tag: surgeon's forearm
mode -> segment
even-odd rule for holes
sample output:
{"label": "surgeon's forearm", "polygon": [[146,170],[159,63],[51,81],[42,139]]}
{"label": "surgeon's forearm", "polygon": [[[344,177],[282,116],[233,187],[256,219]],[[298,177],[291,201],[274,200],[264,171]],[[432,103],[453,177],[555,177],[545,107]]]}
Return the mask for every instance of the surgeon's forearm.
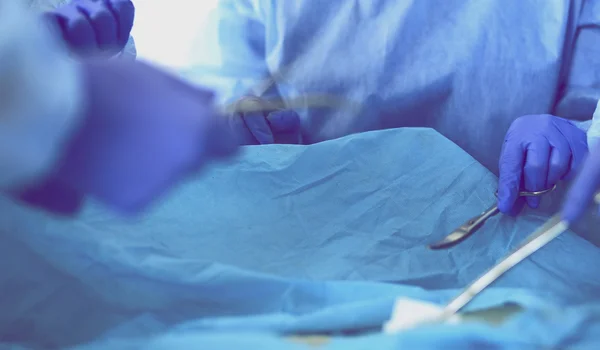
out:
{"label": "surgeon's forearm", "polygon": [[20,189],[40,181],[50,173],[61,152],[63,146],[77,124],[81,106],[79,74],[77,64],[69,59],[65,49],[57,39],[20,0],[3,0],[0,4],[0,89],[3,93],[0,109],[0,190],[4,191]]}

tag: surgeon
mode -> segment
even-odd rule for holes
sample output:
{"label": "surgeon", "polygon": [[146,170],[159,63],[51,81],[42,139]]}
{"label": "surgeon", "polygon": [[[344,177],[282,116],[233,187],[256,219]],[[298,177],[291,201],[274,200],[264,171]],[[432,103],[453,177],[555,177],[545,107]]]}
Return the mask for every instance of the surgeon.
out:
{"label": "surgeon", "polygon": [[[600,55],[597,51],[600,34],[600,0],[545,1],[535,0],[488,0],[351,1],[337,0],[318,2],[312,0],[284,1],[220,0],[215,19],[220,51],[212,64],[196,67],[197,72],[217,71],[221,81],[219,92],[224,101],[234,101],[249,93],[266,99],[281,98],[299,113],[286,114],[290,125],[298,125],[298,143],[312,143],[363,131],[400,127],[431,127],[450,139],[499,176],[499,208],[506,213],[517,213],[526,201],[517,195],[520,190],[537,191],[546,189],[563,180],[571,180],[587,155],[586,128],[581,122],[591,119],[600,91]],[[311,94],[326,94],[341,97],[359,106],[359,110],[343,108],[295,108],[293,101],[310,100]],[[246,124],[252,135],[257,128],[270,137],[255,138],[254,143],[268,143],[277,139],[278,130],[269,127],[268,113],[254,114],[247,113],[241,119],[254,121]],[[265,77],[276,81],[269,90],[256,89]],[[535,208],[539,206],[539,198],[528,198],[526,203]],[[199,73],[199,83],[209,76]],[[199,55],[211,52],[198,48]]]}
{"label": "surgeon", "polygon": [[[145,63],[128,60],[109,60],[95,58],[99,50],[112,54],[123,49],[132,26],[134,10],[131,0],[75,1],[78,10],[85,14],[60,17],[57,25],[74,55],[69,53],[56,34],[18,0],[5,0],[0,3],[0,89],[2,101],[0,111],[0,190],[28,203],[59,214],[71,214],[77,211],[85,198],[92,198],[119,212],[127,214],[139,213],[174,185],[199,171],[209,161],[232,155],[237,145],[228,126],[215,112],[213,94],[209,91],[193,87],[172,76]],[[95,45],[81,46],[81,41],[70,41],[82,30],[92,30]],[[99,28],[112,28],[112,32],[99,31]]]}

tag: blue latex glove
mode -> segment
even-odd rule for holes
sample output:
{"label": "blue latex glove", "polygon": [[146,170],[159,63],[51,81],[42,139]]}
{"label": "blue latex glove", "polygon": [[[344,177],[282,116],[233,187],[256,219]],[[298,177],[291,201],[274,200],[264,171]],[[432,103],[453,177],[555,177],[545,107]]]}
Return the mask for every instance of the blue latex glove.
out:
{"label": "blue latex glove", "polygon": [[235,151],[237,144],[235,137],[223,117],[217,116],[213,111],[213,97],[212,93],[195,88],[161,71],[140,62],[115,60],[100,62],[88,62],[83,65],[86,85],[87,111],[84,121],[67,147],[64,156],[47,182],[20,195],[22,200],[57,213],[67,214],[79,209],[82,195],[88,195],[119,211],[126,213],[136,213],[146,208],[150,203],[173,185],[199,170],[208,161],[230,155]]}
{"label": "blue latex glove", "polygon": [[[499,164],[498,207],[504,213],[515,214],[520,207],[518,194],[519,190],[532,191],[539,191],[552,187],[561,180],[567,180],[573,176],[574,172],[581,164],[587,153],[587,142],[585,132],[569,121],[552,115],[529,115],[521,117],[513,122],[506,135]],[[527,205],[533,208],[538,208],[540,201],[540,197],[526,197]]]}
{"label": "blue latex glove", "polygon": [[135,8],[131,0],[75,0],[70,3],[62,6],[53,11],[46,13],[48,19],[60,28],[64,39],[73,52],[81,56],[98,55],[114,55],[122,51],[126,46],[133,24]]}
{"label": "blue latex glove", "polygon": [[593,149],[584,164],[567,195],[563,209],[563,219],[571,223],[579,219],[585,212],[588,206],[592,201],[595,193],[600,192],[600,142]]}
{"label": "blue latex glove", "polygon": [[[301,144],[301,126],[299,114],[291,110],[275,110],[267,112],[259,112],[237,113],[229,117],[229,122],[231,127],[235,132],[240,145],[284,144]],[[237,104],[251,104],[257,106],[264,106],[265,104],[260,98],[249,96],[241,99]]]}

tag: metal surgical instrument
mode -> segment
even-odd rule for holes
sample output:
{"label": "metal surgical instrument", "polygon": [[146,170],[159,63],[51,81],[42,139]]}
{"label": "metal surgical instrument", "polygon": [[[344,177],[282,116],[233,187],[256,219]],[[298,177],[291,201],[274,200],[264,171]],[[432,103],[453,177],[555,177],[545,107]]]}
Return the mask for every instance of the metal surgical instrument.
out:
{"label": "metal surgical instrument", "polygon": [[[439,241],[429,245],[430,249],[435,250],[448,249],[460,243],[469,237],[479,229],[490,218],[496,215],[500,212],[496,203],[488,209],[479,215],[471,218],[448,235]],[[553,191],[556,189],[556,185],[550,188],[540,191],[523,191],[519,192],[519,197],[535,197],[543,195]]]}
{"label": "metal surgical instrument", "polygon": [[519,263],[541,248],[568,229],[569,224],[561,219],[561,214],[557,214],[551,218],[541,227],[525,239],[523,243],[466,288],[456,297],[449,302],[444,309],[440,319],[445,320],[458,312],[472,300],[481,292],[506,272]]}
{"label": "metal surgical instrument", "polygon": [[[524,240],[524,242],[484,274],[472,283],[446,305],[439,320],[446,320],[458,312],[472,300],[481,292],[509,270],[559,236],[569,228],[569,223],[561,219],[561,213],[555,215],[548,220],[539,228]],[[600,191],[594,196],[594,202],[600,206]]]}
{"label": "metal surgical instrument", "polygon": [[[468,286],[459,294],[454,298],[434,317],[421,317],[421,319],[411,322],[410,327],[422,324],[438,323],[452,321],[454,316],[458,313],[474,299],[478,295],[508,271],[556,238],[569,229],[570,223],[563,219],[560,212],[549,219],[540,227],[527,237],[517,248],[513,250],[486,272]],[[600,206],[600,192],[597,192],[593,199],[596,204]],[[408,328],[404,324],[403,328]]]}

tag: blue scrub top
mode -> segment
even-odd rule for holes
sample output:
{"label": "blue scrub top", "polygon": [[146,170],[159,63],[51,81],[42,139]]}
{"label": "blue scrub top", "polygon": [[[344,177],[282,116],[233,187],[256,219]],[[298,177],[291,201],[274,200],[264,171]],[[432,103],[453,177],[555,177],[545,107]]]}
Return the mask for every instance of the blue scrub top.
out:
{"label": "blue scrub top", "polygon": [[[458,145],[495,173],[505,133],[513,120],[523,115],[550,113],[577,120],[591,119],[600,91],[600,0],[479,0],[330,0],[326,1],[304,0],[285,1],[273,0],[220,0],[215,22],[219,40],[212,67],[195,67],[198,82],[218,87],[224,100],[232,100],[250,92],[260,79],[271,76],[285,68],[284,75],[267,94],[277,94],[287,101],[308,94],[334,94],[359,105],[359,109],[301,109],[304,143],[312,143],[366,130],[400,127],[433,127]],[[205,48],[197,53],[210,56],[211,51]],[[209,78],[208,72],[216,73],[221,79]]]}

